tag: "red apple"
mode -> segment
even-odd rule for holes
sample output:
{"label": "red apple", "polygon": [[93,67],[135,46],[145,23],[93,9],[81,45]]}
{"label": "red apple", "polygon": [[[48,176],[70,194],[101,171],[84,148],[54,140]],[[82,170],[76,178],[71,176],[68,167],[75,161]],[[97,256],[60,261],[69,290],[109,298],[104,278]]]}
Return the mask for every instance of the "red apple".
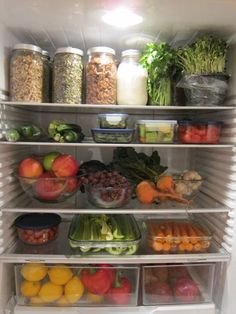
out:
{"label": "red apple", "polygon": [[67,186],[65,190],[66,192],[70,193],[74,192],[77,188],[79,184],[79,182],[77,178],[68,178],[67,182]]}
{"label": "red apple", "polygon": [[53,172],[44,172],[38,179],[34,186],[34,189],[36,197],[40,200],[44,201],[48,201],[57,200],[64,191],[65,186],[67,182],[58,178],[57,178]]}
{"label": "red apple", "polygon": [[23,177],[32,178],[36,178],[40,176],[43,172],[43,168],[39,161],[35,159],[31,158],[25,158],[20,164],[18,170],[18,174]]}
{"label": "red apple", "polygon": [[56,176],[59,177],[64,177],[75,176],[77,173],[79,169],[79,165],[77,161],[70,155],[66,154],[62,154],[64,155],[59,155],[54,161],[52,165],[52,169]]}

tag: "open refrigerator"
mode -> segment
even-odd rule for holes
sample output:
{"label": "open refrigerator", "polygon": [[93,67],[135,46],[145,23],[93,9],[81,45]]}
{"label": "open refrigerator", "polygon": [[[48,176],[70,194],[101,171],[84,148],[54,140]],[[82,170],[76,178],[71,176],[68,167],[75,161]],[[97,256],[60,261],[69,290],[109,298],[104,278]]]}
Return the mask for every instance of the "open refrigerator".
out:
{"label": "open refrigerator", "polygon": [[[5,314],[74,313],[133,313],[214,314],[218,313],[233,314],[236,308],[235,293],[236,266],[235,245],[236,146],[236,111],[235,107],[236,93],[236,51],[234,44],[236,37],[235,1],[231,0],[185,0],[173,1],[149,0],[118,1],[72,0],[33,1],[25,0],[0,0],[0,113],[1,119],[0,164],[0,313]],[[213,233],[212,245],[208,253],[188,254],[152,254],[147,251],[144,242],[138,252],[130,256],[99,255],[82,257],[71,253],[67,238],[69,221],[74,213],[99,213],[98,209],[82,201],[79,194],[68,201],[60,204],[45,205],[31,200],[22,190],[14,175],[20,160],[32,153],[42,154],[54,149],[71,154],[81,161],[93,159],[109,162],[115,147],[126,145],[118,144],[105,144],[86,142],[72,144],[39,142],[5,142],[3,138],[4,131],[15,122],[30,121],[45,128],[53,118],[61,119],[81,125],[85,134],[90,134],[90,128],[96,125],[97,113],[116,112],[128,113],[134,121],[142,119],[178,119],[195,117],[199,119],[220,120],[224,122],[220,143],[215,145],[157,144],[128,144],[137,150],[147,153],[158,150],[162,161],[171,171],[190,169],[195,169],[207,179],[193,205],[187,209],[182,205],[168,206],[164,205],[158,210],[153,206],[139,206],[134,202],[121,209],[103,209],[102,213],[133,214],[138,222],[150,218],[168,217],[173,214],[179,217],[191,217],[205,224]],[[217,31],[231,42],[228,71],[231,75],[230,86],[226,103],[216,107],[206,106],[198,107],[182,106],[152,107],[81,104],[76,105],[49,103],[45,104],[8,102],[9,88],[9,58],[13,45],[20,42],[38,45],[52,54],[57,47],[72,46],[85,50],[94,46],[108,46],[114,48],[119,59],[121,51],[130,48],[142,49],[147,42],[164,40],[174,45],[189,42],[203,30]],[[204,303],[168,305],[144,305],[140,291],[137,306],[127,307],[30,307],[17,305],[15,301],[15,279],[14,266],[31,262],[73,265],[78,267],[82,264],[107,263],[114,265],[169,265],[174,264],[213,265],[215,272],[211,283],[212,299]],[[49,245],[39,249],[24,245],[17,239],[13,223],[18,214],[30,212],[49,213],[57,213],[61,215],[63,222],[58,238]],[[128,6],[143,16],[144,20],[142,24],[128,28],[115,28],[101,22],[102,12],[119,5]]]}

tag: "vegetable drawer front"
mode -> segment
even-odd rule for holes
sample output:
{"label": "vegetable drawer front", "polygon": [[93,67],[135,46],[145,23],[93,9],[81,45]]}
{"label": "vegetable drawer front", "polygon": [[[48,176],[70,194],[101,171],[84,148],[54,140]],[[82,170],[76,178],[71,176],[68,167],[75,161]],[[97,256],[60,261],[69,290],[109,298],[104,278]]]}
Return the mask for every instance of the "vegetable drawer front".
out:
{"label": "vegetable drawer front", "polygon": [[87,307],[96,306],[106,307],[107,306],[115,307],[120,306],[137,306],[138,302],[138,292],[139,276],[140,270],[138,266],[114,266],[106,264],[100,265],[86,265],[78,267],[70,265],[47,265],[39,263],[27,263],[27,264],[15,266],[16,294],[16,299],[17,305],[29,307],[31,306],[50,307],[64,306],[63,307],[83,306]]}
{"label": "vegetable drawer front", "polygon": [[213,278],[214,278],[215,265],[211,263],[212,264],[192,264],[164,265],[158,266],[160,265],[142,266],[142,291],[143,305],[165,305],[194,304],[207,303],[212,301]]}

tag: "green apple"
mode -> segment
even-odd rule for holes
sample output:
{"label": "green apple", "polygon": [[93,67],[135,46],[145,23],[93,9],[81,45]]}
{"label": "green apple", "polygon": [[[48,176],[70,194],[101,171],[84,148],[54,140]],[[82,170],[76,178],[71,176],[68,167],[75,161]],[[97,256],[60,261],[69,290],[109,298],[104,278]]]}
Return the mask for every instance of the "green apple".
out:
{"label": "green apple", "polygon": [[46,171],[51,171],[52,169],[52,165],[54,161],[60,154],[59,152],[51,152],[47,154],[46,154],[43,159],[43,166]]}

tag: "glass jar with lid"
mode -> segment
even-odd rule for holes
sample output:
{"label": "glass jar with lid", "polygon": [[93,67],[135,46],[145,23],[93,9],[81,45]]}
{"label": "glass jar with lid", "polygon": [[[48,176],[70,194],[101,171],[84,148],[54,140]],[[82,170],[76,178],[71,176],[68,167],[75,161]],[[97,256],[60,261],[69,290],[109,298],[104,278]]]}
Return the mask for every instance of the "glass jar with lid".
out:
{"label": "glass jar with lid", "polygon": [[40,47],[34,45],[24,44],[18,44],[14,46],[12,55],[10,63],[10,97],[12,101],[39,102],[43,102],[43,68],[42,51]]}
{"label": "glass jar with lid", "polygon": [[89,57],[88,63],[86,69],[86,104],[116,104],[116,95],[117,73],[117,69],[115,59],[114,61],[115,52],[112,48],[106,47],[94,47],[89,49],[87,53]]}
{"label": "glass jar with lid", "polygon": [[122,60],[118,68],[117,77],[117,101],[118,105],[138,105],[143,106],[147,104],[148,97],[147,94],[147,80],[148,74],[146,70],[142,66],[139,62],[140,57],[140,53],[138,50],[130,49],[122,52]]}
{"label": "glass jar with lid", "polygon": [[80,104],[82,100],[82,88],[83,66],[82,58],[83,54],[83,51],[79,49],[70,47],[64,47],[56,50],[55,55],[53,66],[53,102],[57,103]]}
{"label": "glass jar with lid", "polygon": [[51,73],[52,69],[51,64],[49,53],[45,50],[42,50],[43,68],[43,102],[47,103],[50,102],[51,98]]}

